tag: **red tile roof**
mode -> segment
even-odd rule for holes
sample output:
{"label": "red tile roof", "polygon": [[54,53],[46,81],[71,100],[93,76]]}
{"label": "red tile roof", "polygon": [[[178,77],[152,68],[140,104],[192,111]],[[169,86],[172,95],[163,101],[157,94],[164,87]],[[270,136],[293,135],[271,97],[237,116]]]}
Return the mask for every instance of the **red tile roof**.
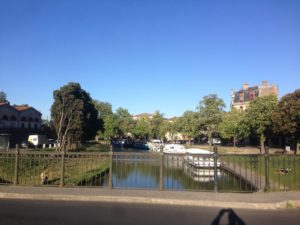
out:
{"label": "red tile roof", "polygon": [[30,106],[26,105],[14,105],[14,108],[18,110],[19,111],[23,111],[28,109],[31,108]]}
{"label": "red tile roof", "polygon": [[7,102],[0,102],[0,106],[6,105],[10,104]]}

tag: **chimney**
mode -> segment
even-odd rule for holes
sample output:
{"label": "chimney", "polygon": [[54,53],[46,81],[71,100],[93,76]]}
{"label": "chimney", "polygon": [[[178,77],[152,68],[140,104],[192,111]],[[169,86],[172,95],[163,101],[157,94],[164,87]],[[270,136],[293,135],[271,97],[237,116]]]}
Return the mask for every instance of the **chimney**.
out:
{"label": "chimney", "polygon": [[242,87],[242,90],[247,90],[249,87],[248,83],[244,83]]}
{"label": "chimney", "polygon": [[264,80],[262,82],[262,86],[266,87],[267,85],[268,87],[268,81]]}

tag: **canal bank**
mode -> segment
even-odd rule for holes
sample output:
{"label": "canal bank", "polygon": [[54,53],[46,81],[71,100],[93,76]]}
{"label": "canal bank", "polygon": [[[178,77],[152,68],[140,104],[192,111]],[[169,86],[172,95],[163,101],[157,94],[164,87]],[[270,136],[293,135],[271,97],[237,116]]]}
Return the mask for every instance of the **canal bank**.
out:
{"label": "canal bank", "polygon": [[67,201],[83,201],[106,202],[133,203],[173,205],[190,206],[198,206],[224,208],[257,209],[270,210],[290,208],[300,208],[300,196],[299,192],[275,192],[265,193],[261,192],[251,193],[225,193],[195,192],[157,191],[147,190],[123,190],[115,189],[111,190],[104,188],[69,188],[47,187],[6,186],[0,186],[0,198],[3,199],[52,200]]}

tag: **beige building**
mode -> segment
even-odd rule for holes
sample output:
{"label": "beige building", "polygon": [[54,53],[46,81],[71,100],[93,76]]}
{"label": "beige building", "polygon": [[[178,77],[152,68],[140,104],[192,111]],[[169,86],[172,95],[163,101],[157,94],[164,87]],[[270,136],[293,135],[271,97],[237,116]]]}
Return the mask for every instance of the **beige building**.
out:
{"label": "beige building", "polygon": [[238,109],[243,110],[247,109],[249,102],[253,100],[258,97],[262,97],[271,95],[275,95],[278,96],[278,86],[273,84],[271,85],[266,81],[262,81],[261,85],[249,87],[248,83],[244,83],[241,89],[241,90],[232,93],[231,98],[231,108],[235,108]]}
{"label": "beige building", "polygon": [[42,120],[41,119],[42,114],[39,111],[32,107],[27,105],[13,105],[13,106],[8,102],[0,102],[0,129],[4,130],[5,129],[40,129]]}
{"label": "beige building", "polygon": [[144,118],[151,119],[153,118],[153,114],[149,113],[140,113],[142,114],[134,115],[132,116],[133,120],[140,120]]}

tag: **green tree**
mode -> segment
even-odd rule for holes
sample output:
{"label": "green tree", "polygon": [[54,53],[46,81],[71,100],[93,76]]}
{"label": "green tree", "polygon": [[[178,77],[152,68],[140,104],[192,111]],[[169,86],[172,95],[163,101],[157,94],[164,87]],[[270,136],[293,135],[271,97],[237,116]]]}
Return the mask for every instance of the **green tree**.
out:
{"label": "green tree", "polygon": [[104,130],[105,126],[104,123],[104,119],[105,117],[113,114],[112,109],[112,105],[110,103],[106,102],[102,102],[97,100],[93,100],[93,103],[98,113],[99,125],[99,131],[97,133],[97,138],[103,138],[104,136]]}
{"label": "green tree", "polygon": [[147,140],[149,137],[151,132],[151,128],[150,121],[148,118],[143,118],[139,120],[138,119],[135,126],[133,130],[133,134],[136,138],[143,139]]}
{"label": "green tree", "polygon": [[156,139],[157,138],[163,138],[161,133],[161,129],[163,124],[164,118],[163,119],[163,114],[162,114],[158,111],[156,111],[153,116],[154,117],[150,120],[151,130],[151,137]]}
{"label": "green tree", "polygon": [[98,118],[104,119],[105,116],[113,114],[112,110],[112,106],[111,103],[99,101],[97,100],[93,100],[93,103],[98,113]]}
{"label": "green tree", "polygon": [[213,133],[217,132],[219,123],[222,121],[222,115],[224,112],[225,105],[224,101],[215,94],[210,94],[212,95],[205,96],[204,95],[203,100],[200,101],[198,108],[199,112],[199,123],[200,129],[202,129],[207,133],[210,149],[212,145],[212,137]]}
{"label": "green tree", "polygon": [[199,119],[198,112],[188,111],[187,111],[179,118],[178,123],[178,125],[180,132],[188,136],[189,140],[189,142],[191,142],[191,138],[194,138],[198,136],[199,134]]}
{"label": "green tree", "polygon": [[119,123],[117,115],[113,114],[105,116],[104,121],[104,137],[108,140],[115,137],[119,135]]}
{"label": "green tree", "polygon": [[71,82],[57,90],[53,92],[54,101],[51,110],[51,116],[53,123],[54,127],[56,131],[59,145],[58,150],[65,151],[75,147],[80,143],[95,137],[99,125],[97,117],[97,112],[88,93],[82,89],[79,83],[73,83]]}
{"label": "green tree", "polygon": [[244,120],[244,111],[236,110],[238,109],[233,108],[231,111],[224,113],[222,117],[222,121],[219,125],[219,130],[220,136],[224,139],[233,139],[233,144],[235,148],[237,139],[241,139],[249,135],[249,127],[243,122]]}
{"label": "green tree", "polygon": [[282,98],[279,102],[277,109],[274,111],[272,115],[273,129],[276,133],[282,133],[286,135],[291,136],[297,143],[295,154],[296,154],[299,149],[300,145],[300,89],[299,89],[294,92],[286,95],[282,97]]}
{"label": "green tree", "polygon": [[6,102],[7,100],[7,96],[5,92],[1,91],[0,92],[0,102]]}
{"label": "green tree", "polygon": [[270,131],[272,121],[271,120],[271,116],[274,110],[276,109],[277,105],[277,98],[274,94],[270,96],[263,97],[259,97],[249,103],[249,107],[246,111],[244,122],[249,125],[249,126],[254,133],[259,136],[260,140],[260,152],[261,154],[264,150],[264,143],[266,139],[266,133]]}
{"label": "green tree", "polygon": [[118,119],[119,129],[119,136],[123,136],[122,137],[126,136],[130,133],[132,134],[135,125],[135,121],[132,118],[132,117],[128,111],[129,110],[119,107],[116,111],[116,115]]}

